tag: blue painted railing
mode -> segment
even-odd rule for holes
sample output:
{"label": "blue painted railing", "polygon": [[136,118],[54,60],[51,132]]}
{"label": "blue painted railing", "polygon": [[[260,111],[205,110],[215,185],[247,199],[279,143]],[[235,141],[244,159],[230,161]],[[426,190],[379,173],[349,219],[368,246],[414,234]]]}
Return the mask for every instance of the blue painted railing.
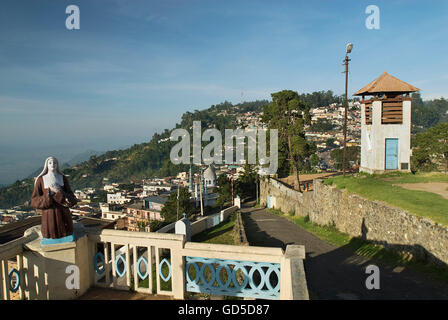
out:
{"label": "blue painted railing", "polygon": [[[14,268],[11,268],[8,274],[8,288],[11,292],[16,293],[18,290],[20,286],[21,280],[20,274],[18,270]],[[15,276],[15,279],[12,277]]]}
{"label": "blue painted railing", "polygon": [[[208,293],[212,295],[221,295],[241,297],[247,297],[267,299],[280,299],[280,264],[276,263],[269,263],[245,261],[227,260],[193,257],[186,257],[186,263],[185,271],[186,275],[186,290],[190,292],[201,293]],[[240,271],[240,277],[236,274]],[[275,280],[273,285],[270,281]],[[258,276],[254,275],[258,272]]]}
{"label": "blue painted railing", "polygon": [[[170,279],[172,275],[171,264],[165,257],[160,263],[159,266],[159,272],[160,276],[164,282],[168,282]],[[168,268],[168,274],[165,276],[163,273],[163,264],[166,264]]]}

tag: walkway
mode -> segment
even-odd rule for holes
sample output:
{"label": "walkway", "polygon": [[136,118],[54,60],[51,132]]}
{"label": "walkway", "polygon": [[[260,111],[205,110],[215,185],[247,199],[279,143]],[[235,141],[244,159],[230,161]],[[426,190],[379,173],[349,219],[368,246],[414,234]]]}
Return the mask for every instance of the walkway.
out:
{"label": "walkway", "polygon": [[[426,276],[401,267],[393,267],[370,261],[355,254],[351,251],[343,247],[336,247],[318,238],[285,218],[270,213],[265,209],[249,207],[241,209],[249,245],[281,247],[285,249],[287,244],[300,244],[305,246],[306,253],[305,268],[310,299],[437,299],[448,299],[448,285],[430,279]],[[369,275],[364,272],[368,264],[376,264],[380,269],[380,290],[368,290],[365,286],[365,280]]]}
{"label": "walkway", "polygon": [[120,290],[116,290],[107,288],[101,288],[91,287],[85,294],[78,298],[80,300],[175,300],[169,296],[156,295],[146,294],[134,292]]}

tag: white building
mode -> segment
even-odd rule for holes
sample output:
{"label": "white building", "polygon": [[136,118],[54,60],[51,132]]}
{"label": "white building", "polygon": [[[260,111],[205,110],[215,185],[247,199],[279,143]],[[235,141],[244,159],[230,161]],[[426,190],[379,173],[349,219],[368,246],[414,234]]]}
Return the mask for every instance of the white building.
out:
{"label": "white building", "polygon": [[178,172],[177,178],[182,180],[186,180],[188,177],[188,173],[186,172],[180,172],[179,174]]}
{"label": "white building", "polygon": [[205,186],[206,188],[211,187],[215,187],[216,185],[216,175],[214,167],[210,166],[204,171],[204,180]]}
{"label": "white building", "polygon": [[112,220],[116,220],[120,218],[126,217],[126,212],[115,210],[114,211],[115,207],[116,206],[104,203],[100,203],[100,208],[102,213],[101,218],[102,216],[102,219]]}
{"label": "white building", "polygon": [[155,192],[157,191],[168,192],[172,191],[173,187],[173,185],[167,184],[150,184],[148,185],[144,185],[143,188],[144,192],[148,193],[149,192]]}
{"label": "white building", "polygon": [[[420,91],[419,89],[396,78],[384,72],[381,76],[357,92],[355,95],[362,96],[361,113],[361,162],[360,171],[371,173],[383,173],[390,170],[410,171],[410,159],[411,147],[410,143],[411,123],[411,99],[408,93]],[[367,101],[364,96],[372,96]]]}
{"label": "white building", "polygon": [[107,203],[110,204],[123,204],[131,201],[131,199],[129,199],[120,192],[113,194],[107,194]]}
{"label": "white building", "polygon": [[108,192],[112,192],[116,190],[116,187],[114,185],[110,184],[109,185],[105,185],[103,188],[103,190]]}

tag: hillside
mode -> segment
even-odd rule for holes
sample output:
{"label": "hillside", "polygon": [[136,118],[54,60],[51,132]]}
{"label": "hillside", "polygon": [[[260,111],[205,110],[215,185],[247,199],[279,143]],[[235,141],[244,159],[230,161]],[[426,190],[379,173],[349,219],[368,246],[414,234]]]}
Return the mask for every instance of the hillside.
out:
{"label": "hillside", "polygon": [[[73,190],[86,187],[92,187],[97,188],[103,186],[106,177],[108,182],[127,182],[132,179],[137,179],[175,175],[179,172],[188,170],[188,165],[173,165],[169,159],[170,148],[176,143],[168,141],[172,129],[166,129],[161,133],[156,133],[148,142],[135,145],[126,149],[109,151],[99,156],[94,155],[87,161],[63,169],[64,173],[68,176]],[[263,112],[263,107],[270,101],[262,100],[241,103],[234,105],[226,101],[201,111],[186,112],[182,115],[180,123],[176,124],[176,128],[184,128],[191,131],[193,121],[201,121],[202,129],[214,127],[224,132],[225,128],[236,128],[236,116],[249,112]],[[413,132],[422,131],[438,123],[448,121],[448,100],[443,98],[425,101],[422,100],[420,94],[416,93],[413,96],[412,118]],[[10,208],[30,200],[33,188],[33,178],[16,181],[13,185],[0,187],[0,208]],[[342,101],[342,97],[334,95],[332,91],[321,91],[299,95],[300,98],[312,108],[323,106]],[[42,170],[36,169],[36,174]]]}
{"label": "hillside", "polygon": [[[166,129],[161,133],[155,133],[149,142],[134,145],[127,149],[109,151],[99,156],[92,155],[88,161],[63,169],[64,174],[68,175],[72,190],[87,187],[100,188],[104,183],[104,177],[110,182],[126,182],[132,179],[138,179],[154,177],[162,177],[175,175],[179,172],[188,170],[188,165],[173,165],[169,158],[170,151],[175,142],[169,141],[171,130]],[[200,111],[187,112],[182,115],[180,123],[176,124],[176,128],[183,128],[191,131],[193,121],[201,121],[203,129],[213,127],[222,130],[226,128],[235,128],[236,115],[250,111],[261,112],[264,105],[269,104],[267,100],[260,101],[246,102],[236,105],[226,102],[212,106],[207,109]],[[0,188],[0,208],[9,208],[29,201],[32,193],[34,181],[30,178],[15,182],[9,186]]]}

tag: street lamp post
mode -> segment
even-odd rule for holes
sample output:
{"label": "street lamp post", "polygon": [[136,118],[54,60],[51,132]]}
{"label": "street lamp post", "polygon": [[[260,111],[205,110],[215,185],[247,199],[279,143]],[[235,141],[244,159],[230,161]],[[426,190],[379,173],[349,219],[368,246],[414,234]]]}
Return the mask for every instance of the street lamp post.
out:
{"label": "street lamp post", "polygon": [[345,106],[344,125],[343,129],[344,135],[343,159],[343,174],[345,177],[346,167],[346,144],[347,136],[346,138],[347,132],[347,117],[348,101],[347,97],[348,93],[347,94],[348,88],[348,65],[350,60],[348,57],[348,55],[351,51],[353,47],[353,43],[349,43],[346,47],[346,55],[344,61],[345,69],[344,74],[345,72]]}

